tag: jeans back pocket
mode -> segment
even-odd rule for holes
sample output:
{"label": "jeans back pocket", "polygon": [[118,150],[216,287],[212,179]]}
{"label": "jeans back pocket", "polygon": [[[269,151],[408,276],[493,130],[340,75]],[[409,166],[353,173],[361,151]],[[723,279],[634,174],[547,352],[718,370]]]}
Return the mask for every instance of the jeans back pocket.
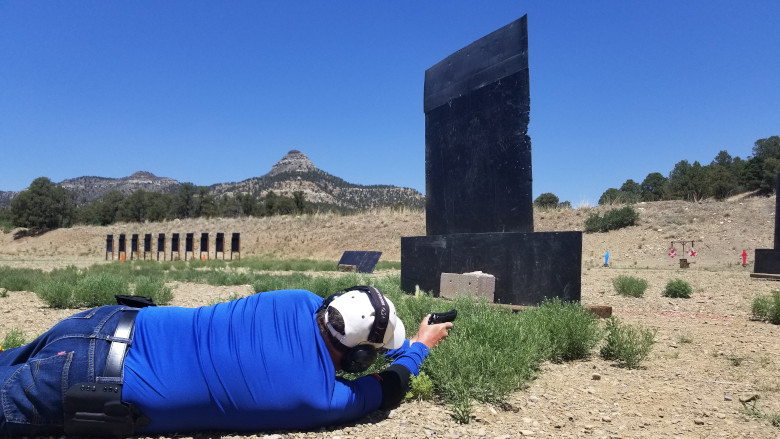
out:
{"label": "jeans back pocket", "polygon": [[[11,423],[24,424],[28,427],[25,431],[45,431],[47,427],[61,427],[63,423],[63,407],[64,395],[67,390],[69,369],[73,356],[73,351],[46,358],[32,360],[20,366],[0,388],[0,397],[4,418],[0,417],[0,426],[4,423]],[[13,425],[7,425],[10,431],[14,430]],[[34,426],[45,427],[40,430],[34,428]]]}

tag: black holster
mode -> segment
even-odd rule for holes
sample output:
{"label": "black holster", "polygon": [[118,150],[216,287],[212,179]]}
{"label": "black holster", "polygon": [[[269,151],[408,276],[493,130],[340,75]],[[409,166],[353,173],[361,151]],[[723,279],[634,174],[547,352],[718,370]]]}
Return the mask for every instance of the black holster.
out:
{"label": "black holster", "polygon": [[120,437],[133,435],[136,427],[145,427],[150,421],[133,404],[122,401],[123,375],[123,363],[134,333],[134,324],[138,309],[123,309],[114,332],[102,376],[94,382],[83,382],[72,385],[65,394],[64,403],[64,430],[67,435],[84,436]]}
{"label": "black holster", "polygon": [[133,404],[121,402],[122,384],[107,382],[93,382],[91,383],[78,383],[72,386],[65,394],[64,409],[65,414],[64,429],[66,435],[81,436],[112,436],[117,437],[133,435],[136,427],[142,427],[148,424],[149,419],[142,414]]}

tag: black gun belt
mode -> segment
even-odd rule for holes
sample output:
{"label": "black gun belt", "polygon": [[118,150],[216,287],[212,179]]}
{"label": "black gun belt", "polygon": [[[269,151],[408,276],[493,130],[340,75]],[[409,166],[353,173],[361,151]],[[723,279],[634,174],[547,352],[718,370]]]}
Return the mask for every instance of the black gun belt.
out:
{"label": "black gun belt", "polygon": [[121,378],[124,360],[131,342],[134,329],[135,319],[139,309],[127,309],[123,311],[113,335],[115,340],[111,343],[107,357],[104,371],[102,376],[109,378]]}

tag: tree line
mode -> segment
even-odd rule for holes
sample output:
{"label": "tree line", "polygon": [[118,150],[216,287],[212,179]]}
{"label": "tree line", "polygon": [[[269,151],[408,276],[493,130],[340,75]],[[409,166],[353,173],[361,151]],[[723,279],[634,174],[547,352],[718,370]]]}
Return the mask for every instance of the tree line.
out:
{"label": "tree line", "polygon": [[[626,180],[619,188],[608,188],[599,199],[598,204],[626,203],[627,204],[645,201],[678,200],[696,201],[707,198],[721,200],[740,193],[751,192],[767,196],[773,193],[776,185],[777,175],[780,171],[780,135],[756,140],[751,155],[746,159],[733,157],[725,150],[720,151],[709,164],[703,165],[697,161],[691,163],[687,160],[680,160],[666,177],[659,172],[650,172],[641,183],[631,179]],[[570,207],[568,202],[559,203],[558,197],[551,193],[543,193],[534,201],[534,205],[540,207]]]}
{"label": "tree line", "polygon": [[618,188],[609,188],[600,196],[599,205],[617,202],[630,203],[641,201],[680,200],[696,201],[707,198],[722,200],[734,195],[746,192],[755,192],[760,195],[771,195],[775,188],[777,175],[780,170],[780,135],[755,141],[751,156],[744,160],[739,157],[733,157],[725,150],[720,151],[709,164],[703,165],[697,161],[691,163],[687,160],[682,160],[677,163],[667,177],[658,172],[649,173],[641,183],[629,179]]}
{"label": "tree line", "polygon": [[208,192],[207,187],[198,187],[190,183],[181,184],[177,193],[164,194],[138,190],[126,196],[116,189],[106,193],[101,199],[78,207],[73,194],[43,176],[34,180],[29,187],[11,200],[10,207],[2,212],[0,220],[13,226],[39,231],[71,226],[75,224],[96,225],[108,225],[120,222],[156,222],[175,219],[225,217],[266,216],[313,213],[314,209],[311,203],[307,202],[302,191],[294,191],[291,198],[269,191],[263,198],[241,193],[216,197]]}

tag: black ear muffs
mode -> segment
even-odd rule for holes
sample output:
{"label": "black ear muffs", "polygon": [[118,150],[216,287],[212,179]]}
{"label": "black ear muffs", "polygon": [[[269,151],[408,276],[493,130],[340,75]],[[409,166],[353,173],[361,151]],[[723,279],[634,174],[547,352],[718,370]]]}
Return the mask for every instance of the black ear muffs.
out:
{"label": "black ear muffs", "polygon": [[349,349],[342,358],[342,370],[349,373],[358,373],[363,372],[369,368],[376,360],[377,356],[377,349],[370,345],[358,345]]}
{"label": "black ear muffs", "polygon": [[[320,309],[326,309],[330,304],[334,300],[345,292],[354,290],[358,290],[367,294],[375,312],[375,318],[368,336],[367,342],[374,343],[383,343],[389,320],[389,307],[385,298],[377,289],[371,286],[354,286],[343,290],[343,292],[332,295],[325,299]],[[360,344],[346,349],[342,358],[342,370],[351,373],[359,373],[365,371],[376,361],[377,355],[377,348],[370,344]]]}

